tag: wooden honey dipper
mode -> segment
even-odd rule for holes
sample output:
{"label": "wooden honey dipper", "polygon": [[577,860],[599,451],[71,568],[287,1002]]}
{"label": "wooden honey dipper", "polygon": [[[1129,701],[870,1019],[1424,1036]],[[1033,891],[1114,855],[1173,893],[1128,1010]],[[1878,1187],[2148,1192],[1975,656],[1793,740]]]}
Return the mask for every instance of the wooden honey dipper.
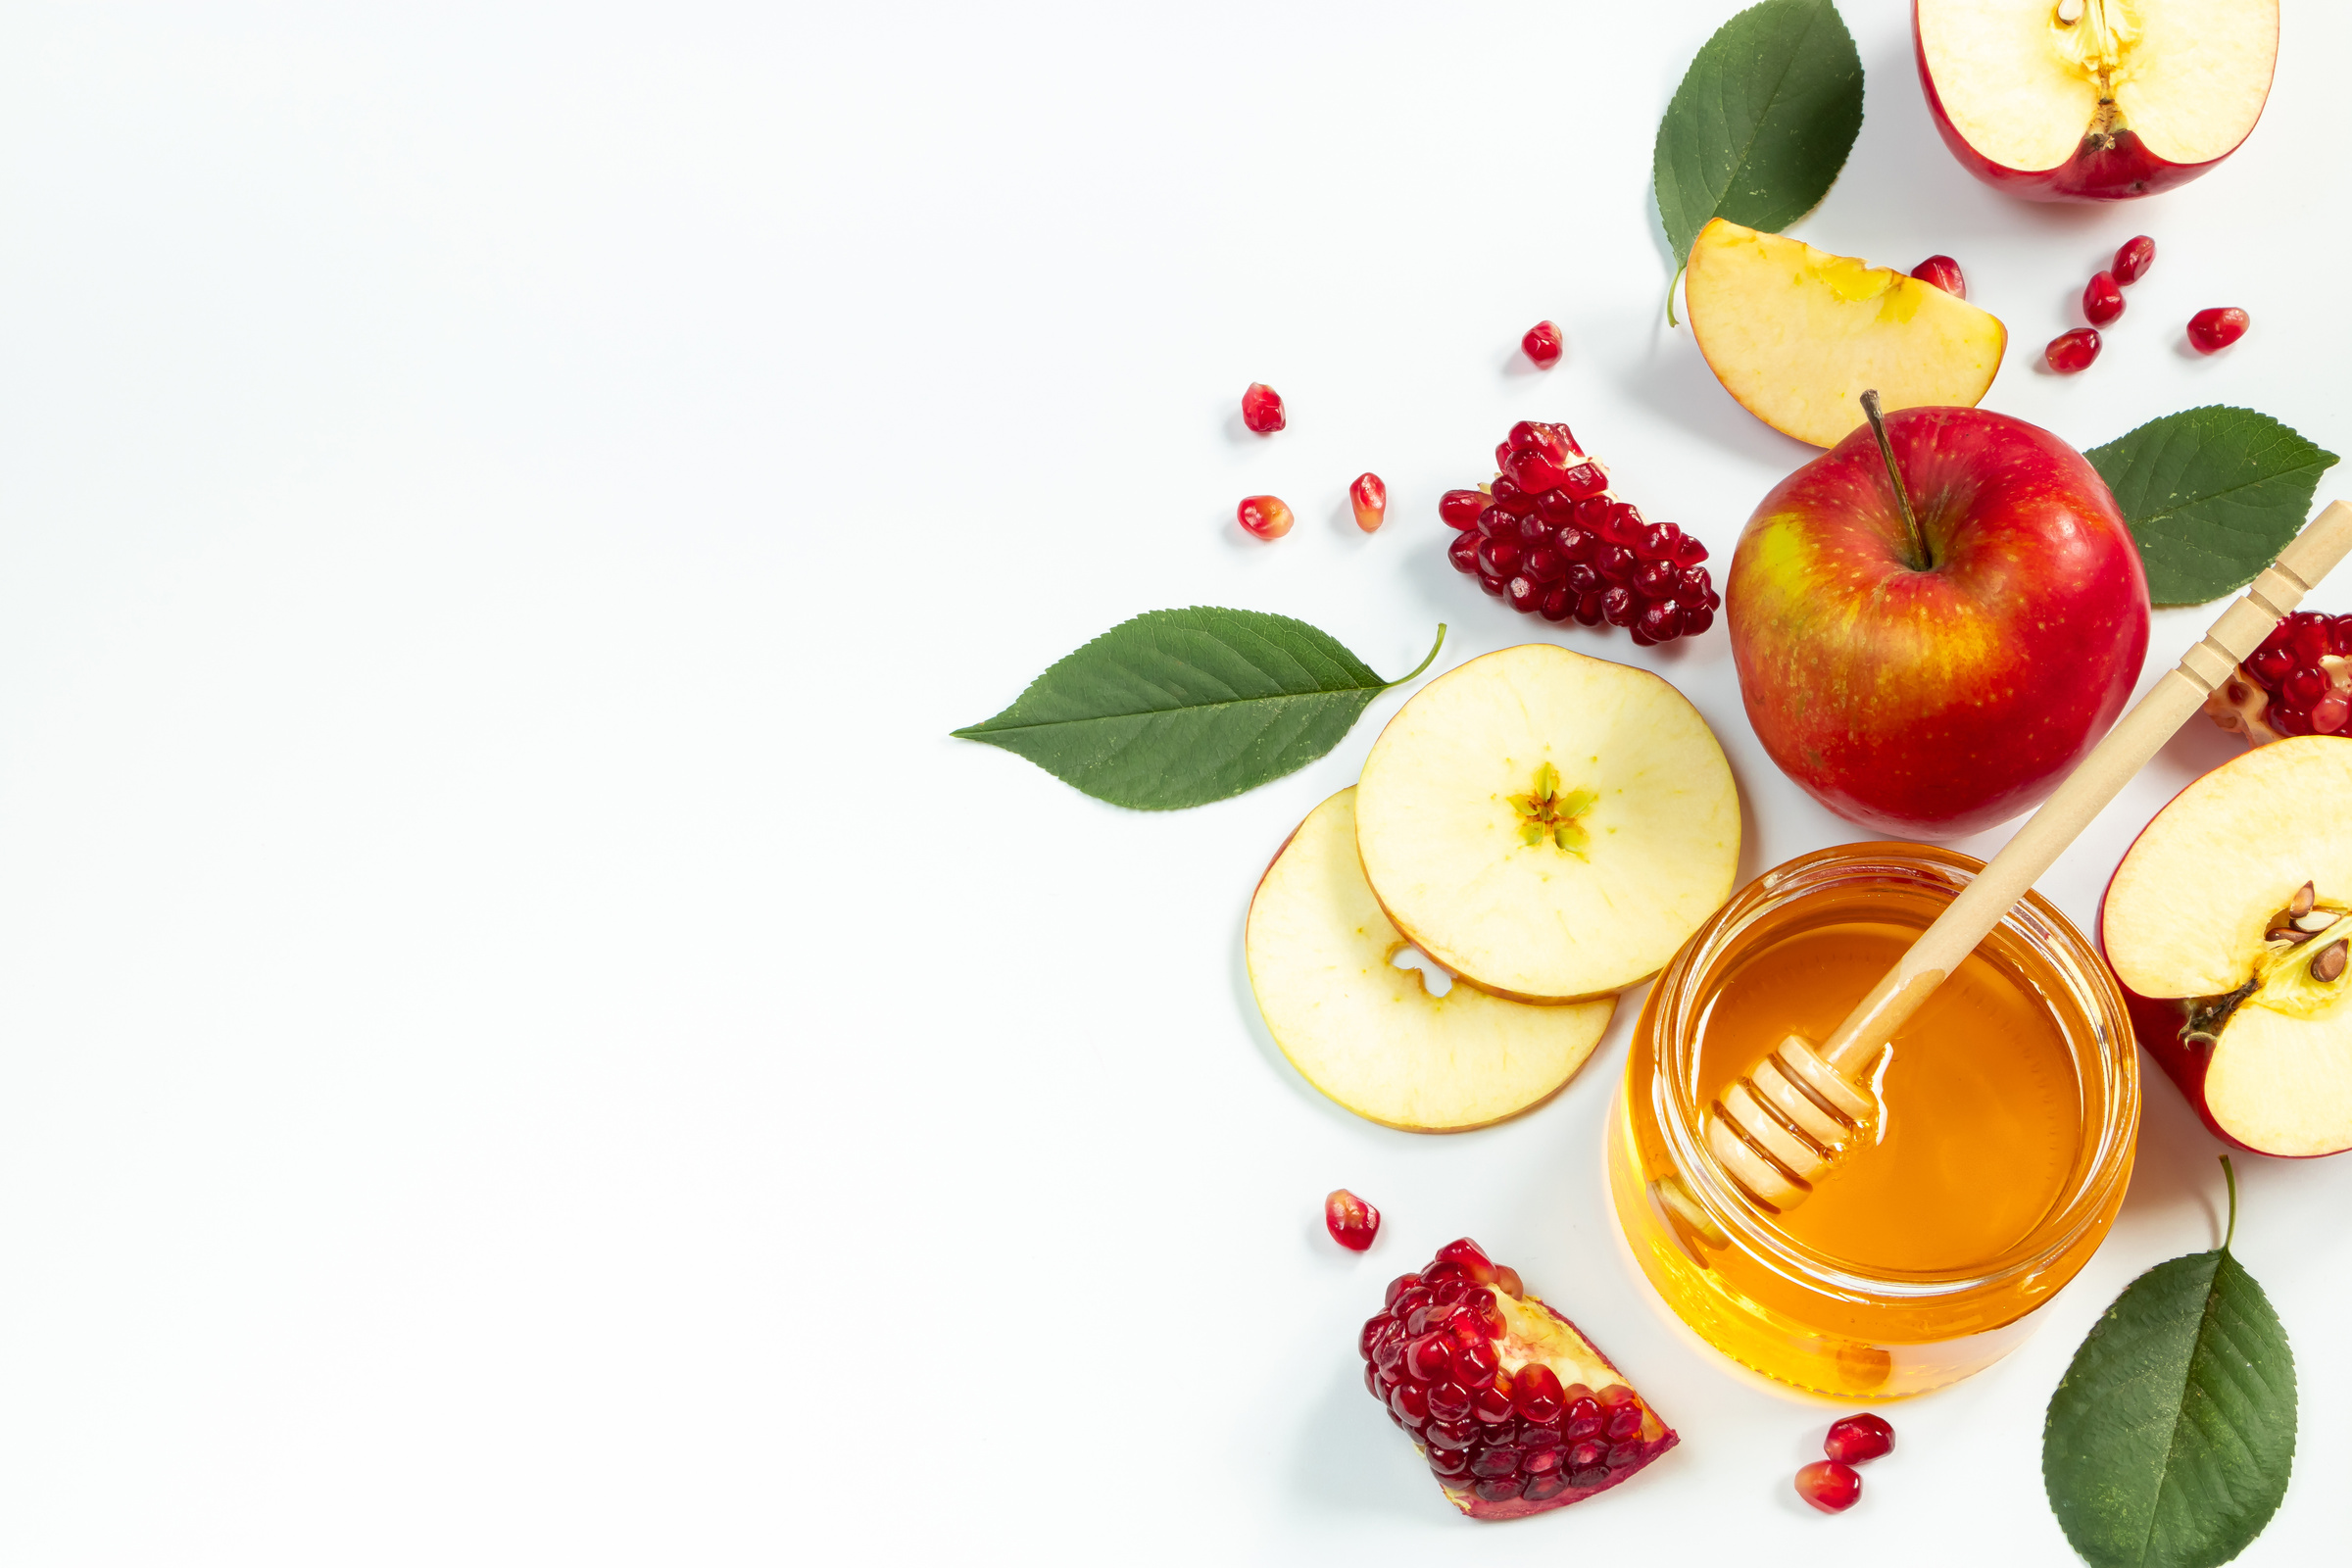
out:
{"label": "wooden honey dipper", "polygon": [[[1705,1122],[1706,1145],[1722,1167],[1750,1197],[1780,1212],[1797,1206],[1842,1154],[1872,1138],[1882,1109],[1866,1069],[1879,1052],[2123,787],[2322,578],[2352,551],[2352,506],[2338,500],[2326,508],[2224,612],[2205,636],[2134,705],[1974,880],[1963,890],[1818,1049],[1795,1033],[1710,1106]],[[1895,467],[1880,434],[1891,476]],[[1905,514],[1910,506],[1894,476]]]}

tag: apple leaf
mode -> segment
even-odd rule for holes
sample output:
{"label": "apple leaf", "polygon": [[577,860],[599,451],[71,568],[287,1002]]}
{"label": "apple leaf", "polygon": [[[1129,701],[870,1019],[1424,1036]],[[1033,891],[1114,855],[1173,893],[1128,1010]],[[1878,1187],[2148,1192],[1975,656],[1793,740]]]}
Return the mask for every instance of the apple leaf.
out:
{"label": "apple leaf", "polygon": [[[2221,1249],[2161,1263],[2132,1282],[2091,1330],[2052,1397],[2045,1424],[2042,1470],[2049,1502],[2072,1546],[2095,1568],[2210,1568],[2235,1557],[2265,1527],[2284,1496],[2296,1440],[2296,1389],[2292,1354],[2284,1331],[2262,1289],[2232,1256],[2227,1235]],[[2230,1234],[2235,1221],[2235,1176],[2223,1156],[2230,1197]]]}
{"label": "apple leaf", "polygon": [[1698,52],[1674,94],[1658,129],[1653,156],[1653,188],[1663,226],[1680,270],[1686,264],[1693,238],[1714,217],[1776,233],[1816,206],[1830,189],[1854,144],[1863,119],[1864,74],[1856,46],[1832,0],[1764,0],[1727,21]]}
{"label": "apple leaf", "polygon": [[2320,476],[2338,459],[2269,416],[2243,408],[2209,406],[2159,417],[2086,454],[2114,496],[2139,546],[2152,602],[2160,606],[2202,604],[2249,583],[2303,527]]}
{"label": "apple leaf", "polygon": [[1444,642],[1445,626],[1421,665],[1396,681],[1384,680],[1334,638],[1301,620],[1266,612],[1195,606],[1150,612],[1121,623],[1050,666],[1008,708],[987,720],[953,733],[1017,753],[1089,796],[1140,809],[1173,809],[1224,799],[1290,773],[1331,750],[1377,695],[1425,671]]}

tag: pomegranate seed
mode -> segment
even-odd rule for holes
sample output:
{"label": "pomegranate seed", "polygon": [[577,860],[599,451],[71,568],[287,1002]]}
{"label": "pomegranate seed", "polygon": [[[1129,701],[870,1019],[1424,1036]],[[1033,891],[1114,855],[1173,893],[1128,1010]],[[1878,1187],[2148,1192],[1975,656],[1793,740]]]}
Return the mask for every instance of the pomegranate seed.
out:
{"label": "pomegranate seed", "polygon": [[1461,1446],[1467,1446],[1472,1439],[1472,1424],[1469,1420],[1473,1404],[1472,1395],[1457,1383],[1444,1382],[1431,1387],[1428,1396],[1428,1406],[1433,1422],[1441,1422],[1456,1428],[1462,1433]]}
{"label": "pomegranate seed", "polygon": [[1608,1449],[1605,1462],[1609,1469],[1619,1469],[1631,1464],[1641,1456],[1642,1445],[1629,1442],[1616,1445]]}
{"label": "pomegranate seed", "polygon": [[1576,1444],[1568,1452],[1568,1462],[1572,1469],[1584,1469],[1603,1465],[1607,1451],[1605,1445],[1588,1441]]}
{"label": "pomegranate seed", "polygon": [[1407,1424],[1417,1426],[1425,1421],[1428,1415],[1427,1393],[1425,1386],[1409,1380],[1397,1384],[1390,1395],[1389,1401],[1392,1410]]}
{"label": "pomegranate seed", "polygon": [[1291,530],[1295,519],[1287,504],[1272,496],[1252,496],[1243,499],[1237,510],[1237,518],[1244,529],[1259,539],[1270,541],[1281,538]]}
{"label": "pomegranate seed", "polygon": [[1365,1321],[1359,1336],[1359,1351],[1363,1359],[1368,1362],[1373,1360],[1375,1348],[1380,1337],[1395,1321],[1384,1311]]}
{"label": "pomegranate seed", "polygon": [[1335,1242],[1352,1251],[1362,1252],[1372,1245],[1380,1227],[1380,1213],[1376,1208],[1346,1189],[1330,1192],[1326,1199],[1325,1215],[1327,1230]]}
{"label": "pomegranate seed", "polygon": [[1547,319],[1539,322],[1523,335],[1521,345],[1524,353],[1539,368],[1549,369],[1560,361],[1563,351],[1562,334],[1556,324]]}
{"label": "pomegranate seed", "polygon": [[2100,335],[2093,328],[2076,328],[2061,334],[2052,340],[2045,349],[2045,359],[2051,369],[2061,374],[2075,374],[2087,368],[2097,358],[2101,345]]}
{"label": "pomegranate seed", "polygon": [[1414,1273],[1409,1273],[1399,1276],[1389,1285],[1384,1303],[1387,1308],[1394,1308],[1398,1298],[1405,1291],[1421,1284],[1421,1275]]}
{"label": "pomegranate seed", "polygon": [[1576,1484],[1570,1475],[1556,1472],[1529,1479],[1521,1494],[1530,1501],[1541,1501],[1559,1494]]}
{"label": "pomegranate seed", "polygon": [[1475,1424],[1453,1418],[1442,1418],[1438,1389],[1431,1392],[1432,1419],[1424,1429],[1422,1436],[1425,1443],[1433,1446],[1469,1450],[1478,1435]]}
{"label": "pomegranate seed", "polygon": [[1356,478],[1349,486],[1349,497],[1354,518],[1360,530],[1369,533],[1377,531],[1385,519],[1387,493],[1385,484],[1377,474],[1367,471]]}
{"label": "pomegranate seed", "polygon": [[1613,1443],[1622,1443],[1632,1439],[1638,1435],[1642,1425],[1642,1413],[1639,1405],[1628,1405],[1617,1410],[1608,1417],[1602,1434]]}
{"label": "pomegranate seed", "polygon": [[1556,1374],[1541,1363],[1533,1363],[1520,1369],[1513,1380],[1513,1402],[1520,1415],[1541,1424],[1551,1424],[1563,1411],[1562,1389]]}
{"label": "pomegranate seed", "polygon": [[2280,692],[2287,702],[2298,708],[2310,709],[2328,693],[2331,683],[2325,669],[2307,666],[2291,671],[2280,684]]}
{"label": "pomegranate seed", "polygon": [[1967,299],[1967,289],[1961,268],[1951,257],[1938,254],[1929,258],[1912,270],[1911,276],[1930,283],[1961,299]]}
{"label": "pomegranate seed", "polygon": [[1822,1460],[1805,1465],[1796,1472],[1794,1483],[1798,1494],[1813,1507],[1826,1513],[1839,1513],[1850,1507],[1860,1498],[1862,1483],[1859,1474],[1847,1465],[1832,1460]]}
{"label": "pomegranate seed", "polygon": [[2294,657],[2291,651],[2281,646],[2262,649],[2246,662],[2245,667],[2267,688],[2275,689],[2277,684],[2294,667]]}
{"label": "pomegranate seed", "polygon": [[1376,1367],[1368,1363],[1364,1366],[1364,1381],[1367,1389],[1375,1398],[1385,1398],[1385,1393]]}
{"label": "pomegranate seed", "polygon": [[1454,1480],[1467,1475],[1472,1456],[1467,1450],[1451,1449],[1434,1446],[1430,1449],[1428,1461],[1432,1470],[1443,1480]]}
{"label": "pomegranate seed", "polygon": [[1859,1464],[1890,1452],[1894,1446],[1894,1433],[1889,1423],[1875,1414],[1863,1413],[1839,1419],[1831,1425],[1825,1440],[1825,1451],[1830,1459],[1845,1465]]}
{"label": "pomegranate seed", "polygon": [[1253,433],[1268,434],[1285,429],[1287,422],[1286,410],[1280,395],[1267,385],[1252,382],[1242,397],[1242,409],[1245,425]]}
{"label": "pomegranate seed", "polygon": [[2314,703],[2309,711],[2309,722],[2314,733],[2332,734],[2342,731],[2348,718],[2352,718],[2352,701],[2343,694],[2333,692]]}
{"label": "pomegranate seed", "polygon": [[2150,236],[2140,235],[2125,242],[2116,252],[2112,269],[2113,274],[2119,283],[2129,285],[2134,283],[2144,276],[2151,266],[2155,255],[2155,244]]}
{"label": "pomegranate seed", "polygon": [[1484,1251],[1471,1239],[1463,1238],[1447,1244],[1437,1250],[1436,1257],[1441,1264],[1451,1264],[1460,1270],[1463,1277],[1483,1286],[1494,1282],[1496,1272],[1494,1266]]}
{"label": "pomegranate seed", "polygon": [[1476,1451],[1471,1464],[1472,1473],[1482,1477],[1498,1478],[1514,1474],[1518,1469],[1521,1456],[1520,1450],[1511,1446],[1490,1446]]}
{"label": "pomegranate seed", "polygon": [[1497,1478],[1487,1478],[1474,1481],[1471,1489],[1474,1495],[1484,1500],[1498,1502],[1509,1500],[1519,1496],[1523,1483],[1515,1474]]}
{"label": "pomegranate seed", "polygon": [[1560,1467],[1564,1459],[1563,1453],[1555,1447],[1540,1447],[1522,1451],[1519,1463],[1521,1473],[1531,1476],[1543,1475]]}
{"label": "pomegranate seed", "polygon": [[2188,321],[2187,334],[2190,344],[2201,354],[2209,355],[2231,345],[2244,335],[2250,324],[2250,318],[2244,310],[2236,308],[2213,308],[2197,312]]}
{"label": "pomegranate seed", "polygon": [[1478,569],[1476,559],[1476,552],[1481,541],[1480,535],[1474,531],[1457,534],[1447,551],[1448,558],[1457,570],[1466,573],[1476,573]]}
{"label": "pomegranate seed", "polygon": [[2309,619],[2298,623],[2287,639],[2287,646],[2308,665],[2314,665],[2332,651],[2333,638],[2331,630],[2322,617],[2314,615]]}
{"label": "pomegranate seed", "polygon": [[1442,1333],[1426,1333],[1413,1341],[1406,1349],[1404,1361],[1405,1369],[1411,1378],[1426,1383],[1444,1382],[1451,1376],[1453,1369],[1453,1346],[1451,1341]]}
{"label": "pomegranate seed", "polygon": [[2106,326],[2123,314],[2125,303],[2121,285],[2111,272],[2101,271],[2093,276],[2086,285],[2082,297],[2082,309],[2085,317],[2093,326]]}
{"label": "pomegranate seed", "polygon": [[1476,526],[1482,514],[1491,504],[1491,499],[1484,491],[1457,489],[1446,492],[1440,500],[1440,516],[1446,524],[1457,529],[1466,529]]}

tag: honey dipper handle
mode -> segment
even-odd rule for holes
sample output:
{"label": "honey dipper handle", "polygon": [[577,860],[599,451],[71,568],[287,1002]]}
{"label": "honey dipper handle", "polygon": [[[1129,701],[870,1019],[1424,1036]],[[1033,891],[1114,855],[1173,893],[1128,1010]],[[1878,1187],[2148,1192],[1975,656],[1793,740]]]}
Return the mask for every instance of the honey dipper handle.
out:
{"label": "honey dipper handle", "polygon": [[1826,1041],[1821,1054],[1841,1076],[1851,1077],[2015,906],[2059,856],[2287,612],[2352,550],[2352,506],[2338,500],[2325,509],[2221,615],[2208,633],[2139,700]]}

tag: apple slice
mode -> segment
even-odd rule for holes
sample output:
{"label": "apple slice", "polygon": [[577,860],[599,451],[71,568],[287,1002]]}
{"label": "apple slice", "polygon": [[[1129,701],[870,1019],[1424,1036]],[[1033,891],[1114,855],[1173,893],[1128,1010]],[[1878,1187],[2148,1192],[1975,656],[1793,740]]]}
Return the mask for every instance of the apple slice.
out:
{"label": "apple slice", "polygon": [[1537,1006],[1505,1000],[1461,984],[1434,996],[1419,969],[1398,969],[1391,960],[1409,944],[1386,917],[1365,879],[1356,854],[1355,789],[1349,788],[1322,803],[1294,832],[1260,880],[1247,919],[1246,951],[1251,984],[1266,1024],[1286,1057],[1322,1093],[1368,1119],[1410,1131],[1458,1131],[1485,1125],[1524,1111],[1557,1092],[1589,1057],[1612,1016],[1614,1000],[1565,1006]]}
{"label": "apple slice", "polygon": [[2219,1135],[2253,1152],[2285,1155],[2324,1154],[2352,1147],[2352,738],[2314,736],[2281,740],[2239,756],[2189,786],[2152,819],[2120,862],[2100,910],[2102,946],[2131,998],[2137,1036]]}
{"label": "apple slice", "polygon": [[1933,117],[1947,145],[1965,167],[1991,185],[2032,200],[2092,201],[2137,197],[2183,183],[2213,167],[2242,143],[2260,118],[2273,80],[2278,38],[2278,0],[1915,0],[1916,59]]}
{"label": "apple slice", "polygon": [[1995,317],[1931,283],[1852,258],[1834,256],[1798,241],[1714,219],[1702,228],[1690,250],[1685,296],[1692,333],[1711,369],[1737,402],[1774,428],[1816,446],[1830,447],[1863,422],[1858,395],[1875,387],[1886,411],[1922,406],[1975,406],[1989,388],[2005,352],[2006,330]]}
{"label": "apple slice", "polygon": [[1529,644],[1475,659],[1428,684],[1393,717],[1371,750],[1358,786],[1356,840],[1365,874],[1391,921],[1423,952],[1475,986],[1524,1001],[1549,1003],[1610,994],[1655,973],[1732,890],[1740,841],[1740,799],[1723,753],[1698,711],[1667,682],[1644,670],[1583,656],[1549,644]]}

